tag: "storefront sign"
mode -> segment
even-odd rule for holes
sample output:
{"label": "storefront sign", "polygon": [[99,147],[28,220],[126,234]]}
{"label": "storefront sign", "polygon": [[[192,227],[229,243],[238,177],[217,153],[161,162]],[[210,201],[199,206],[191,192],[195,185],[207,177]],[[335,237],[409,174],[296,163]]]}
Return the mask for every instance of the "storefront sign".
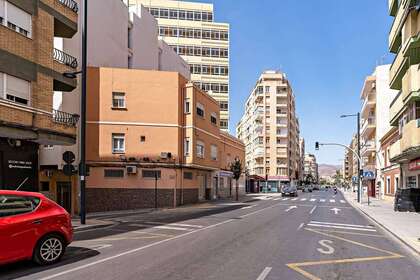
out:
{"label": "storefront sign", "polygon": [[366,170],[364,171],[363,172],[363,179],[372,180],[373,180],[377,177],[376,176],[374,171]]}
{"label": "storefront sign", "polygon": [[409,168],[407,168],[411,171],[420,170],[420,158],[413,160],[409,163]]}
{"label": "storefront sign", "polygon": [[229,171],[219,171],[219,177],[233,177],[233,173]]}
{"label": "storefront sign", "polygon": [[11,169],[31,169],[33,168],[32,163],[31,161],[24,161],[12,160],[8,160],[8,168]]}

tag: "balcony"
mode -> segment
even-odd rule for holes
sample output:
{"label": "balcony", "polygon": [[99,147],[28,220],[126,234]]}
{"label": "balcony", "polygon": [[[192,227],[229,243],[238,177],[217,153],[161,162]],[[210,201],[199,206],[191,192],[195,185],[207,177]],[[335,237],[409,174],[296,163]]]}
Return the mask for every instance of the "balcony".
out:
{"label": "balcony", "polygon": [[65,112],[53,109],[52,116],[53,121],[56,123],[62,124],[66,126],[72,127],[76,127],[78,121],[80,116],[76,114],[72,114]]}
{"label": "balcony", "polygon": [[400,91],[393,100],[390,105],[390,124],[393,126],[397,126],[399,118],[403,110],[404,106],[404,104],[402,98],[402,92]]}
{"label": "balcony", "polygon": [[79,10],[77,2],[73,0],[57,0],[59,3],[72,10],[73,12],[78,13]]}
{"label": "balcony", "polygon": [[404,103],[410,102],[409,101],[413,98],[420,98],[420,64],[416,64],[410,66],[402,80],[402,99]]}
{"label": "balcony", "polygon": [[254,150],[254,154],[256,158],[263,157],[264,157],[265,153],[265,152],[264,148],[257,148]]}
{"label": "balcony", "polygon": [[402,80],[406,72],[411,65],[420,64],[420,32],[418,34],[409,38],[403,45],[395,58],[393,63],[390,69],[390,88],[392,89],[401,90],[402,86]]}
{"label": "balcony", "polygon": [[376,118],[372,116],[373,117],[369,117],[366,119],[364,121],[361,128],[361,135],[364,136],[370,135],[375,129],[376,127]]}
{"label": "balcony", "polygon": [[396,0],[388,0],[389,12],[389,13],[391,16],[395,16],[397,14],[398,8],[398,2],[400,1]]}
{"label": "balcony", "polygon": [[374,140],[367,140],[369,141],[365,141],[364,145],[361,148],[361,156],[363,156],[365,157],[369,155],[373,152],[375,152],[376,148],[376,144]]}
{"label": "balcony", "polygon": [[420,146],[420,119],[416,119],[418,120],[413,120],[409,122],[404,126],[402,130],[401,145],[401,149],[402,153],[410,155],[415,150],[419,151],[418,150]]}
{"label": "balcony", "polygon": [[362,118],[367,116],[368,112],[373,108],[376,106],[376,94],[374,93],[370,93],[364,100],[363,104],[362,105],[361,114]]}
{"label": "balcony", "polygon": [[53,52],[53,56],[54,60],[60,63],[70,67],[74,69],[76,69],[78,65],[77,59],[74,57],[58,49],[54,48]]}
{"label": "balcony", "polygon": [[401,154],[401,144],[400,140],[398,140],[390,146],[390,152],[389,156],[391,160],[397,157]]}

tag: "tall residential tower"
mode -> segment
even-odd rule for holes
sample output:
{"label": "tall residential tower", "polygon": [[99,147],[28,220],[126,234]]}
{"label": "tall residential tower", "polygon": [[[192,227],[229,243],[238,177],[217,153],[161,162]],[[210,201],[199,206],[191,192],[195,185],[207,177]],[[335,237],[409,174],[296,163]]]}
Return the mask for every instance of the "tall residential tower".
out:
{"label": "tall residential tower", "polygon": [[222,129],[227,130],[229,121],[229,24],[226,23],[214,22],[214,15],[213,4],[166,0],[130,0],[130,10],[135,11],[142,5],[148,9],[153,16],[157,19],[159,27],[159,36],[179,54],[190,66],[192,81],[204,91],[208,93],[220,103],[220,125]]}
{"label": "tall residential tower", "polygon": [[265,71],[260,76],[245,105],[245,112],[241,120],[237,126],[237,136],[246,144],[246,165],[250,175],[267,176],[271,187],[279,187],[281,183],[285,183],[298,180],[299,174],[300,149],[299,144],[299,125],[295,110],[295,98],[288,80],[285,74],[277,71]]}

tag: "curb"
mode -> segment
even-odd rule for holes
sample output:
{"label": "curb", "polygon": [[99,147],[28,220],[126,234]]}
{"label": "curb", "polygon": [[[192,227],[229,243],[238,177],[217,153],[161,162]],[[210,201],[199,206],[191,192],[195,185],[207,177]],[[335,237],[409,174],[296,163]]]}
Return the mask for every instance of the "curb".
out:
{"label": "curb", "polygon": [[418,257],[420,257],[420,251],[419,251],[403,239],[401,238],[387,227],[380,222],[365,211],[360,208],[357,204],[349,199],[343,194],[344,197],[347,202],[352,205],[354,209],[355,209],[366,216],[371,220],[376,223],[379,227],[388,233],[402,243],[407,247]]}

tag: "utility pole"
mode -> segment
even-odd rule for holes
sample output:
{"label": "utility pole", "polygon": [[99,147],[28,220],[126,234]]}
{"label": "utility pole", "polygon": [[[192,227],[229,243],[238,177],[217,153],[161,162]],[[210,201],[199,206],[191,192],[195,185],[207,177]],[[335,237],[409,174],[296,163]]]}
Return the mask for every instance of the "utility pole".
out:
{"label": "utility pole", "polygon": [[85,155],[86,151],[86,105],[87,83],[87,14],[88,0],[83,0],[83,13],[82,36],[82,80],[81,103],[81,113],[80,136],[80,163],[79,167],[80,187],[80,220],[81,224],[86,224],[86,198],[85,194],[86,188],[86,159]]}

